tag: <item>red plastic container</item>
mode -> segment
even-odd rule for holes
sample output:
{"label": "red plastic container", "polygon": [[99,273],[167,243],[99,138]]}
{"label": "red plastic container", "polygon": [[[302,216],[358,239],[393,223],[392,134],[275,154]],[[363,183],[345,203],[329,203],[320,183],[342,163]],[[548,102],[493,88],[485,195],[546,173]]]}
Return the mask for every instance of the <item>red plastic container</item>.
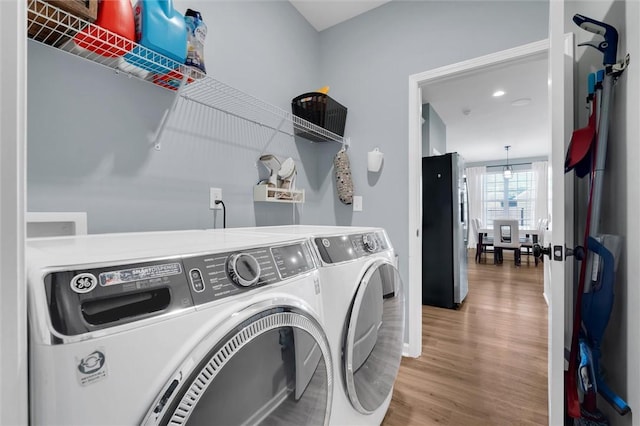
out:
{"label": "red plastic container", "polygon": [[[172,71],[164,75],[153,75],[153,82],[158,85],[167,89],[176,91],[179,87],[182,81],[182,74],[176,71]],[[194,79],[188,76],[186,83],[187,84],[193,83]]]}
{"label": "red plastic container", "polygon": [[118,57],[122,56],[133,48],[133,41],[135,41],[135,25],[133,9],[129,0],[100,0],[98,8],[98,16],[96,22],[77,34],[74,38],[75,43],[80,47],[91,51],[106,57]]}

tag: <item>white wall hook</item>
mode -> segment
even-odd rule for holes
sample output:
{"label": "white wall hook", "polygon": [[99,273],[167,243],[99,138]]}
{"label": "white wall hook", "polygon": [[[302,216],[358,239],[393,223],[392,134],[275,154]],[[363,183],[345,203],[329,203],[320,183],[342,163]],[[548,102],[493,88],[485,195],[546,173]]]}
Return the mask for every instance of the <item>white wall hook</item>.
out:
{"label": "white wall hook", "polygon": [[368,153],[368,171],[376,173],[380,171],[383,160],[384,155],[377,147]]}

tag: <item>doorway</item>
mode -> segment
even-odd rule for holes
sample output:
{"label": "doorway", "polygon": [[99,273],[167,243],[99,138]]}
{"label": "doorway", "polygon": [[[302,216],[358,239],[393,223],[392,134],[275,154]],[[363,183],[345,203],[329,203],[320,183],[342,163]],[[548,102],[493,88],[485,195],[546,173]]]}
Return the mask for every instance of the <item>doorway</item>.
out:
{"label": "doorway", "polygon": [[[409,283],[420,283],[422,279],[422,244],[420,230],[422,218],[421,168],[422,150],[422,87],[472,73],[544,55],[548,52],[549,44],[548,39],[480,57],[409,76],[409,208]],[[422,310],[421,306],[422,296],[421,286],[415,285],[409,287],[408,304],[408,332],[409,344],[407,350],[409,356],[419,356],[422,344],[421,339]]]}
{"label": "doorway", "polygon": [[[573,241],[573,188],[565,177],[563,164],[566,145],[573,129],[573,83],[574,39],[573,34],[563,32],[564,15],[562,3],[551,3],[550,39],[529,44],[440,68],[409,76],[409,113],[408,117],[409,131],[408,163],[409,215],[409,283],[421,283],[421,244],[420,226],[421,220],[421,190],[420,185],[421,163],[421,85],[491,66],[498,66],[513,60],[548,51],[550,92],[549,103],[550,164],[552,168],[550,181],[553,186],[550,209],[551,217],[556,219],[550,232],[550,241]],[[563,417],[563,405],[559,397],[563,391],[564,349],[567,343],[567,321],[573,314],[570,308],[565,307],[565,301],[571,292],[571,273],[573,265],[571,259],[565,267],[565,262],[548,262],[550,272],[544,276],[545,291],[550,295],[549,306],[550,312],[548,334],[549,419],[551,424],[560,422]],[[407,310],[408,343],[405,348],[405,355],[416,357],[420,356],[422,345],[421,297],[421,285],[410,286],[408,294],[409,304]]]}

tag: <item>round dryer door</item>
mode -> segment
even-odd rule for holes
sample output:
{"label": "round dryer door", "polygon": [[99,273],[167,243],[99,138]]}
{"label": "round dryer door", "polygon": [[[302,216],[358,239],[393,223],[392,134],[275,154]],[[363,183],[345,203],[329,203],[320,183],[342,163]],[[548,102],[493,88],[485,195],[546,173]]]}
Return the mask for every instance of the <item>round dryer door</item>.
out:
{"label": "round dryer door", "polygon": [[382,405],[392,390],[400,364],[402,354],[404,327],[404,299],[400,277],[396,267],[385,261],[378,261],[368,269],[358,287],[349,316],[344,345],[344,373],[349,397],[354,408],[364,414],[371,413]]}
{"label": "round dryer door", "polygon": [[273,308],[258,313],[243,321],[217,343],[204,351],[200,344],[192,353],[189,359],[200,358],[190,366],[186,361],[165,386],[142,424],[183,425],[238,425],[242,424],[281,425],[328,424],[332,391],[332,370],[327,340],[319,325],[310,317],[291,308]]}

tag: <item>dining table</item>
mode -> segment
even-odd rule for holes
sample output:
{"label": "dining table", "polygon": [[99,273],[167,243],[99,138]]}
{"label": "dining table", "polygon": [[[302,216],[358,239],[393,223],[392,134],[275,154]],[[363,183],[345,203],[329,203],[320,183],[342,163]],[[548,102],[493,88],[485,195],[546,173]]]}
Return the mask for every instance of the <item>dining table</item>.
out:
{"label": "dining table", "polygon": [[[535,244],[539,242],[539,235],[543,232],[539,229],[529,228],[523,228],[519,230],[519,237],[521,242],[527,249]],[[481,261],[481,256],[483,252],[483,242],[484,238],[493,237],[493,228],[487,227],[489,228],[482,228],[478,229],[478,242],[475,259],[477,263]],[[535,258],[535,265],[537,266],[538,262],[538,258]]]}

